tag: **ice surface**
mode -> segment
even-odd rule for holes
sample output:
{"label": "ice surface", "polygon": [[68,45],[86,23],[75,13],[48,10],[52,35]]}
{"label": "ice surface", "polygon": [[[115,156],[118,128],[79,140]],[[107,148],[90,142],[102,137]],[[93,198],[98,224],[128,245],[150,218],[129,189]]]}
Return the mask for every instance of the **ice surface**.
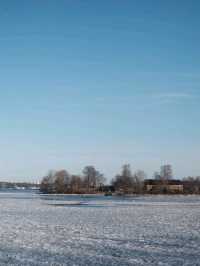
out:
{"label": "ice surface", "polygon": [[[158,265],[162,266],[173,265],[200,265],[200,196],[154,196],[121,198],[96,196],[90,197],[49,195],[41,196],[30,193],[0,193],[0,265],[99,265],[120,265]],[[82,204],[72,204],[78,201]]]}

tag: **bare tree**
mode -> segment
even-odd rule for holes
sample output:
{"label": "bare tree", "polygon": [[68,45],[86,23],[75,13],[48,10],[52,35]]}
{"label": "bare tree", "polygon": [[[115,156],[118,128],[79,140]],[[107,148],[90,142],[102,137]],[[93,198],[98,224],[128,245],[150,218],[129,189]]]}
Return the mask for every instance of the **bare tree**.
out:
{"label": "bare tree", "polygon": [[173,178],[173,174],[172,167],[171,165],[165,165],[161,166],[161,171],[160,176],[161,174],[161,179],[166,180],[171,180]]}
{"label": "bare tree", "polygon": [[55,171],[51,170],[50,170],[47,175],[47,176],[44,177],[41,182],[40,186],[40,190],[45,193],[54,193],[55,191],[54,183],[55,181]]}
{"label": "bare tree", "polygon": [[65,170],[60,170],[55,173],[55,189],[56,193],[64,193],[69,192],[70,186],[70,177],[69,173]]}
{"label": "bare tree", "polygon": [[83,170],[83,181],[85,186],[88,193],[95,190],[99,187],[101,183],[104,183],[105,179],[103,175],[100,172],[96,170],[94,166],[86,166]]}
{"label": "bare tree", "polygon": [[47,176],[43,177],[43,178],[40,185],[40,191],[44,193],[49,193],[49,186],[48,177]]}
{"label": "bare tree", "polygon": [[112,185],[116,188],[114,189],[120,192],[127,193],[132,193],[133,191],[134,180],[132,175],[131,168],[129,164],[126,164],[122,166],[122,171],[120,175],[116,175],[116,176],[112,181]]}
{"label": "bare tree", "polygon": [[83,184],[81,177],[77,175],[72,175],[70,184],[71,188],[71,192],[74,193],[80,193],[82,189],[82,182]]}
{"label": "bare tree", "polygon": [[142,193],[144,190],[144,181],[146,178],[146,174],[143,170],[139,170],[135,172],[134,177],[134,187],[135,193]]}
{"label": "bare tree", "polygon": [[199,176],[195,177],[189,176],[190,177],[183,178],[184,190],[185,193],[190,194],[200,194],[200,178]]}

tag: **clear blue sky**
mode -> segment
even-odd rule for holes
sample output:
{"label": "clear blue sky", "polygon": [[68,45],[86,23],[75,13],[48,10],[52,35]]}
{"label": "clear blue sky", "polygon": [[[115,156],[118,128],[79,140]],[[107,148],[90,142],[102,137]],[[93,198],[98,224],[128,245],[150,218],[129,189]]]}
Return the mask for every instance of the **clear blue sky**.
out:
{"label": "clear blue sky", "polygon": [[131,163],[133,170],[144,169],[151,178],[153,172],[159,168],[161,164],[169,163],[173,165],[176,177],[190,175],[200,175],[200,125],[199,121],[200,113],[200,2],[193,0],[154,1],[150,0],[100,0],[83,1],[73,0],[46,1],[36,0],[9,0],[0,2],[0,179],[36,180],[50,169],[66,168],[73,173],[80,173],[83,166],[93,164],[109,178],[119,171],[122,163]]}

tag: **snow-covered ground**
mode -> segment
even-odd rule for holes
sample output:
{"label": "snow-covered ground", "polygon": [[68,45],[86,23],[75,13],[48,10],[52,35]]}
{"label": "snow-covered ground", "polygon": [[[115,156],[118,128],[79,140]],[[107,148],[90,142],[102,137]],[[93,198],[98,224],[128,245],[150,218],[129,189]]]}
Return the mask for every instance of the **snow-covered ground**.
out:
{"label": "snow-covered ground", "polygon": [[114,198],[97,196],[89,197],[67,196],[41,196],[30,193],[0,193],[0,265],[99,265],[122,265],[171,265],[200,265],[200,197],[196,196],[153,196],[129,198]]}

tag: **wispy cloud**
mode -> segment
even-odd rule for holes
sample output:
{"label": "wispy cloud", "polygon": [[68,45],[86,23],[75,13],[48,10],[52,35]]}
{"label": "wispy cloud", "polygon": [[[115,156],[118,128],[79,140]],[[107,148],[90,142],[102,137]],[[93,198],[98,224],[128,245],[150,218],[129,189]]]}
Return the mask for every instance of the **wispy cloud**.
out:
{"label": "wispy cloud", "polygon": [[153,96],[156,101],[160,103],[158,104],[163,104],[168,103],[166,104],[173,103],[183,103],[192,101],[198,98],[198,95],[194,93],[184,92],[169,92],[167,93],[160,93],[156,94]]}
{"label": "wispy cloud", "polygon": [[192,93],[176,92],[170,92],[168,93],[159,93],[155,95],[156,98],[163,99],[189,99],[194,98],[197,96]]}

